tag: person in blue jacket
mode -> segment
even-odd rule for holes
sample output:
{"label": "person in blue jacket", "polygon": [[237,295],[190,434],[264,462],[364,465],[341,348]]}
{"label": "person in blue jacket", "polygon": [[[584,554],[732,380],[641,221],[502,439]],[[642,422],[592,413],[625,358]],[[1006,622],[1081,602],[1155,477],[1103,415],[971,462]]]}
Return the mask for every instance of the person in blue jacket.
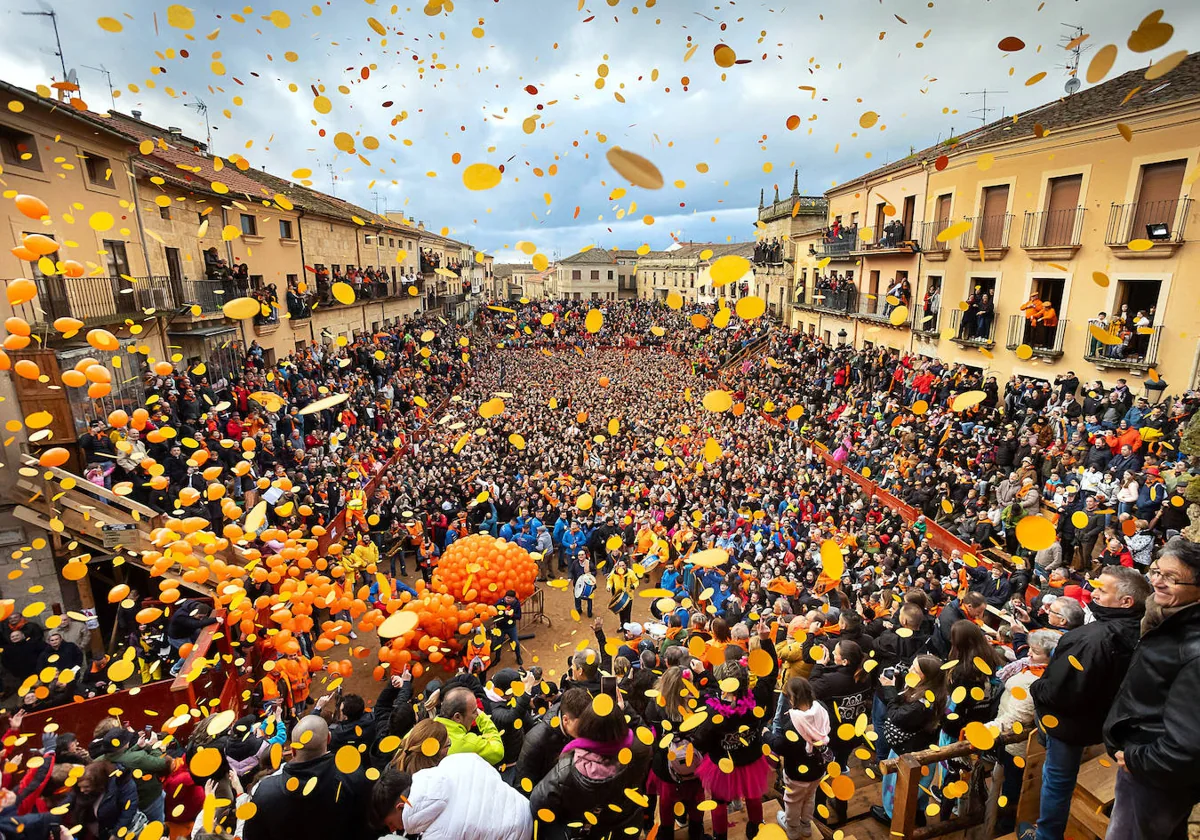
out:
{"label": "person in blue jacket", "polygon": [[515,537],[515,541],[519,546],[527,551],[532,552],[536,550],[536,537],[531,533],[528,521],[522,527],[519,533]]}
{"label": "person in blue jacket", "polygon": [[559,571],[563,571],[567,570],[567,565],[565,559],[564,539],[569,530],[570,522],[565,514],[561,514],[556,521],[552,533],[552,539],[557,560],[557,567]]}
{"label": "person in blue jacket", "polygon": [[[567,562],[570,566],[574,567],[580,554],[585,552],[590,532],[581,528],[579,522],[573,522],[563,538],[562,545]],[[573,573],[572,580],[576,577]]]}

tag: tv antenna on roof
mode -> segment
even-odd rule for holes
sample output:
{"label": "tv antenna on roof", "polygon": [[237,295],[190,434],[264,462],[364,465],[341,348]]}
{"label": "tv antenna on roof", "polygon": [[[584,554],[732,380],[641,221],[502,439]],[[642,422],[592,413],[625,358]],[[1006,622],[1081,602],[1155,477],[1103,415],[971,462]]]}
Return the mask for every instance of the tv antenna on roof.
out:
{"label": "tv antenna on roof", "polygon": [[1064,90],[1068,96],[1073,94],[1079,90],[1082,84],[1078,77],[1078,71],[1082,54],[1092,49],[1091,45],[1084,45],[1087,37],[1082,26],[1064,23],[1063,26],[1068,28],[1069,33],[1060,37],[1060,43],[1068,53],[1068,57],[1065,63],[1056,66],[1067,71],[1068,79],[1064,86]]}
{"label": "tv antenna on roof", "polygon": [[[988,108],[987,103],[988,94],[995,96],[1002,95],[1006,95],[1008,91],[991,91],[984,89],[979,91],[964,92],[960,95],[971,96],[982,96],[981,107],[973,110],[968,113],[973,114],[978,114],[980,119],[984,124],[988,124],[988,114],[993,111],[997,110],[997,108]],[[1001,106],[1001,116],[1004,117],[1004,110]]]}
{"label": "tv antenna on roof", "polygon": [[54,31],[56,42],[56,51],[54,54],[59,57],[63,75],[63,80],[66,81],[69,74],[66,66],[57,23],[57,14],[51,7],[44,6],[38,11],[32,11],[20,12],[24,16],[35,16],[50,17]]}
{"label": "tv antenna on roof", "polygon": [[115,98],[111,72],[106,69],[103,64],[97,66],[81,65],[86,69],[90,69],[102,73],[106,79],[110,95],[111,106],[115,109]]}
{"label": "tv antenna on roof", "polygon": [[212,140],[211,127],[208,115],[208,105],[196,95],[194,103],[184,103],[184,107],[193,108],[203,115],[205,120],[207,136],[207,149],[210,154],[212,153]]}

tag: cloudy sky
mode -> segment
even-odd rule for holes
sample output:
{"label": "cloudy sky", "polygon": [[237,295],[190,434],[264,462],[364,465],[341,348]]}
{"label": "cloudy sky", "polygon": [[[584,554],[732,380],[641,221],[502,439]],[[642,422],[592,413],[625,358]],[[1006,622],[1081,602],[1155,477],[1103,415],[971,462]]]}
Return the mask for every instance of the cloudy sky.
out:
{"label": "cloudy sky", "polygon": [[[1110,76],[1200,44],[1200,5],[1193,0],[1162,0],[1146,6],[1114,0],[844,0],[834,3],[782,0],[699,3],[691,0],[467,0],[398,7],[381,0],[333,0],[315,5],[278,0],[267,6],[201,3],[185,7],[144,0],[12,0],[0,12],[0,31],[6,32],[0,78],[31,88],[62,76],[49,19],[19,13],[55,8],[67,65],[77,69],[85,101],[96,111],[112,105],[101,65],[111,73],[118,111],[141,110],[145,119],[204,139],[204,119],[183,104],[200,98],[208,105],[216,154],[239,154],[281,176],[311,168],[315,186],[372,209],[402,211],[509,261],[524,258],[512,246],[526,240],[551,257],[568,255],[587,245],[664,248],[672,238],[720,242],[750,239],[760,189],[790,193],[793,169],[799,166],[801,193],[817,195],[834,184],[980,123],[981,97],[963,94],[988,88],[991,120],[1060,96],[1066,79],[1063,23],[1082,26],[1089,48],[1112,43],[1121,48]],[[609,166],[604,154],[616,145],[654,161],[666,181],[659,191],[632,187]],[[1175,31],[1168,44],[1147,54],[1126,48],[1131,29],[1160,6]],[[503,182],[486,192],[464,187],[463,169],[481,161],[505,168]],[[997,45],[1012,35],[1026,47],[1006,54]],[[870,131],[858,126],[866,110],[880,115]],[[326,114],[318,111],[315,90],[329,100]],[[1024,81],[1042,70],[1047,77],[1030,87]]]}

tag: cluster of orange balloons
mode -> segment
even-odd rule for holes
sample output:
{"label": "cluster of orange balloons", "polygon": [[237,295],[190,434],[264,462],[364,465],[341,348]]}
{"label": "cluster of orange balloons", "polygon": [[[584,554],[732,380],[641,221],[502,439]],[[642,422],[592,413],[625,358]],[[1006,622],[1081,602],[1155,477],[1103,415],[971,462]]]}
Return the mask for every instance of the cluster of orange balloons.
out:
{"label": "cluster of orange balloons", "polygon": [[484,623],[497,615],[493,606],[479,602],[471,603],[459,603],[452,595],[436,592],[425,586],[424,581],[418,581],[415,586],[418,595],[414,598],[408,593],[402,593],[403,611],[415,614],[415,623],[412,628],[391,640],[379,650],[380,665],[376,669],[375,678],[382,678],[383,666],[390,665],[395,673],[408,666],[417,678],[422,674],[426,663],[431,665],[441,663],[448,668],[459,660],[468,641],[479,632]]}
{"label": "cluster of orange balloons", "polygon": [[518,598],[524,599],[533,593],[537,572],[537,564],[528,552],[517,544],[485,534],[476,534],[455,541],[442,555],[435,569],[432,584],[435,591],[468,603],[496,604],[510,588],[514,590]]}

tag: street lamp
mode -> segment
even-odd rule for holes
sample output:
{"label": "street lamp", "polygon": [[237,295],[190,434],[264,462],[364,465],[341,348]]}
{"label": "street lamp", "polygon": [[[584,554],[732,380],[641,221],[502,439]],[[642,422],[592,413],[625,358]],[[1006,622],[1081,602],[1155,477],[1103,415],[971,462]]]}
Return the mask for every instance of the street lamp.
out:
{"label": "street lamp", "polygon": [[1161,402],[1168,384],[1163,378],[1154,379],[1148,378],[1143,381],[1145,392],[1145,396],[1152,405],[1156,405]]}
{"label": "street lamp", "polygon": [[839,346],[845,345],[848,337],[847,331],[844,328],[839,330],[837,334],[838,342]]}

